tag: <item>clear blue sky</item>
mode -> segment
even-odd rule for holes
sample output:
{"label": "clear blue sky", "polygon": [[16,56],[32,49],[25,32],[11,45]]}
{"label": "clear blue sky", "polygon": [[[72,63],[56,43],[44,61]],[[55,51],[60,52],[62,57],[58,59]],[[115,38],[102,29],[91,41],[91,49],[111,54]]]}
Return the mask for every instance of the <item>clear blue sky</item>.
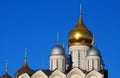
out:
{"label": "clear blue sky", "polygon": [[42,66],[42,62],[44,62],[46,70],[47,69],[49,68],[49,56],[51,48],[56,44],[56,32],[60,32],[60,41],[62,45],[63,43],[67,46],[67,38],[68,34],[72,28],[76,25],[77,22],[79,17],[80,12],[79,14],[80,9],[79,8],[81,2],[83,7],[82,7],[84,23],[85,23],[86,27],[90,29],[94,35],[95,39],[95,43],[101,52],[105,64],[105,68],[107,68],[109,72],[109,78],[118,78],[120,73],[120,42],[120,1],[118,0],[0,0],[0,74],[1,76],[4,72],[5,66],[5,60],[8,59],[9,70],[9,74],[13,76],[14,76],[15,72],[23,65],[24,55],[24,49],[28,47],[27,59],[28,57],[28,62],[29,66],[33,69],[40,69]]}

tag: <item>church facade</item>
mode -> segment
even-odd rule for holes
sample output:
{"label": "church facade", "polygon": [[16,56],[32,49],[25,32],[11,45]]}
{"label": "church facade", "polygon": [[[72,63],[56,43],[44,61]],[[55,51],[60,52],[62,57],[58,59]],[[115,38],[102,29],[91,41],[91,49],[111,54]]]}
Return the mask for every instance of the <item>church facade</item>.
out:
{"label": "church facade", "polygon": [[[59,39],[57,40],[57,44],[51,50],[51,52],[49,60],[50,66],[49,70],[44,70],[46,69],[40,70],[33,70],[28,66],[26,56],[24,60],[24,65],[16,72],[14,77],[17,78],[108,78],[108,71],[104,68],[104,64],[100,51],[95,47],[94,46],[94,39],[93,35],[91,31],[87,29],[83,21],[82,17],[82,13],[80,13],[80,17],[77,24],[76,25],[70,32],[68,36],[68,43],[69,53],[67,56],[65,50],[59,43]],[[0,77],[1,78],[10,78],[12,77],[8,74],[7,67],[6,65],[6,71],[4,75]]]}

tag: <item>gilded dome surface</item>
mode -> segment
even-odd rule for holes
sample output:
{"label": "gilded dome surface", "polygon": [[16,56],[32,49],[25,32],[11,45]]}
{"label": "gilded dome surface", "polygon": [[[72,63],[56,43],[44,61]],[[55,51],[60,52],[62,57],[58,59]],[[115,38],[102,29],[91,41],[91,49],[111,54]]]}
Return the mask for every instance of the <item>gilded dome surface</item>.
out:
{"label": "gilded dome surface", "polygon": [[87,45],[93,45],[94,40],[93,37],[92,33],[86,28],[84,24],[82,18],[82,14],[79,19],[78,24],[74,27],[76,28],[73,28],[69,34],[68,38],[68,42],[69,46],[74,45],[78,45],[82,44]]}
{"label": "gilded dome surface", "polygon": [[58,44],[56,46],[52,48],[51,55],[65,55],[65,51],[63,47]]}

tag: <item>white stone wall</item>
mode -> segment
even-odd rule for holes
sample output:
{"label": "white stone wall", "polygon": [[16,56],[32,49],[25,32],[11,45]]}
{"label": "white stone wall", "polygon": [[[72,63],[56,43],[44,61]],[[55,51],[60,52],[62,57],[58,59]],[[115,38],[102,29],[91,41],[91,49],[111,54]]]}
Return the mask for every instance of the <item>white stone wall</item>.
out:
{"label": "white stone wall", "polygon": [[33,74],[31,78],[48,78],[48,77],[43,71],[39,70]]}
{"label": "white stone wall", "polygon": [[24,73],[17,78],[30,78],[30,76],[26,73]]}
{"label": "white stone wall", "polygon": [[58,70],[56,70],[48,77],[51,78],[66,78],[66,74],[65,74],[62,72]]}
{"label": "white stone wall", "polygon": [[65,56],[61,55],[54,55],[50,56],[50,70],[53,71],[56,69],[60,70],[60,71],[64,72],[66,70],[65,66],[66,68],[66,60]]}
{"label": "white stone wall", "polygon": [[[87,53],[90,47],[85,45],[74,45],[69,47],[69,50],[72,58],[72,62],[73,62],[72,67],[80,67],[81,69],[86,70],[86,56],[87,56]],[[79,56],[78,54],[80,54]],[[79,64],[79,62],[81,63]],[[79,59],[79,58],[81,58]],[[80,57],[79,57],[80,56]]]}
{"label": "white stone wall", "polygon": [[86,77],[84,78],[104,78],[104,74],[102,74],[94,70],[90,72],[86,75]]}
{"label": "white stone wall", "polygon": [[86,67],[88,72],[89,71],[93,70],[100,71],[101,70],[100,57],[98,56],[87,56],[87,62]]}
{"label": "white stone wall", "polygon": [[58,70],[53,71],[50,75],[51,76],[47,76],[43,71],[39,70],[34,73],[31,77],[26,73],[23,74],[18,77],[19,78],[104,78],[104,74],[102,74],[99,72],[95,70],[90,71],[88,74],[85,73],[80,69],[76,67],[77,68],[73,68],[70,72],[66,74]]}

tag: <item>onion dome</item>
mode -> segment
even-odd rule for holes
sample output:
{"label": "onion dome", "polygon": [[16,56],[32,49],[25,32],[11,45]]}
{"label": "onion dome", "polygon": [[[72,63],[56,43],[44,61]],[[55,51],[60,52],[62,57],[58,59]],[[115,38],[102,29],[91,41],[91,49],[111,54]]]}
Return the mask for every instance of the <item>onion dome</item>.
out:
{"label": "onion dome", "polygon": [[8,65],[6,60],[6,65],[5,74],[2,76],[0,78],[12,78],[8,73]]}
{"label": "onion dome", "polygon": [[0,77],[1,78],[13,78],[7,73],[4,74],[4,75]]}
{"label": "onion dome", "polygon": [[64,55],[65,57],[65,51],[63,47],[58,43],[60,43],[59,38],[59,33],[57,31],[57,45],[53,47],[51,51],[51,55]]}
{"label": "onion dome", "polygon": [[51,55],[65,55],[65,51],[63,47],[58,44],[56,46],[52,48]]}
{"label": "onion dome", "polygon": [[95,48],[91,48],[88,52],[87,55],[90,56],[100,56],[100,51],[99,50]]}
{"label": "onion dome", "polygon": [[33,73],[33,72],[30,67],[29,67],[27,63],[23,63],[25,64],[16,72],[15,77],[15,78],[23,74],[24,73],[28,73],[26,74],[32,75]]}
{"label": "onion dome", "polygon": [[71,31],[68,36],[68,44],[69,46],[74,45],[93,45],[94,39],[92,34],[91,31],[90,31],[85,27],[82,17],[82,13],[80,13],[80,17],[78,23]]}
{"label": "onion dome", "polygon": [[34,74],[34,70],[33,70],[29,67],[27,63],[26,52],[25,53],[24,65],[15,73],[15,78],[16,78],[24,73],[26,73],[30,76],[32,76]]}

